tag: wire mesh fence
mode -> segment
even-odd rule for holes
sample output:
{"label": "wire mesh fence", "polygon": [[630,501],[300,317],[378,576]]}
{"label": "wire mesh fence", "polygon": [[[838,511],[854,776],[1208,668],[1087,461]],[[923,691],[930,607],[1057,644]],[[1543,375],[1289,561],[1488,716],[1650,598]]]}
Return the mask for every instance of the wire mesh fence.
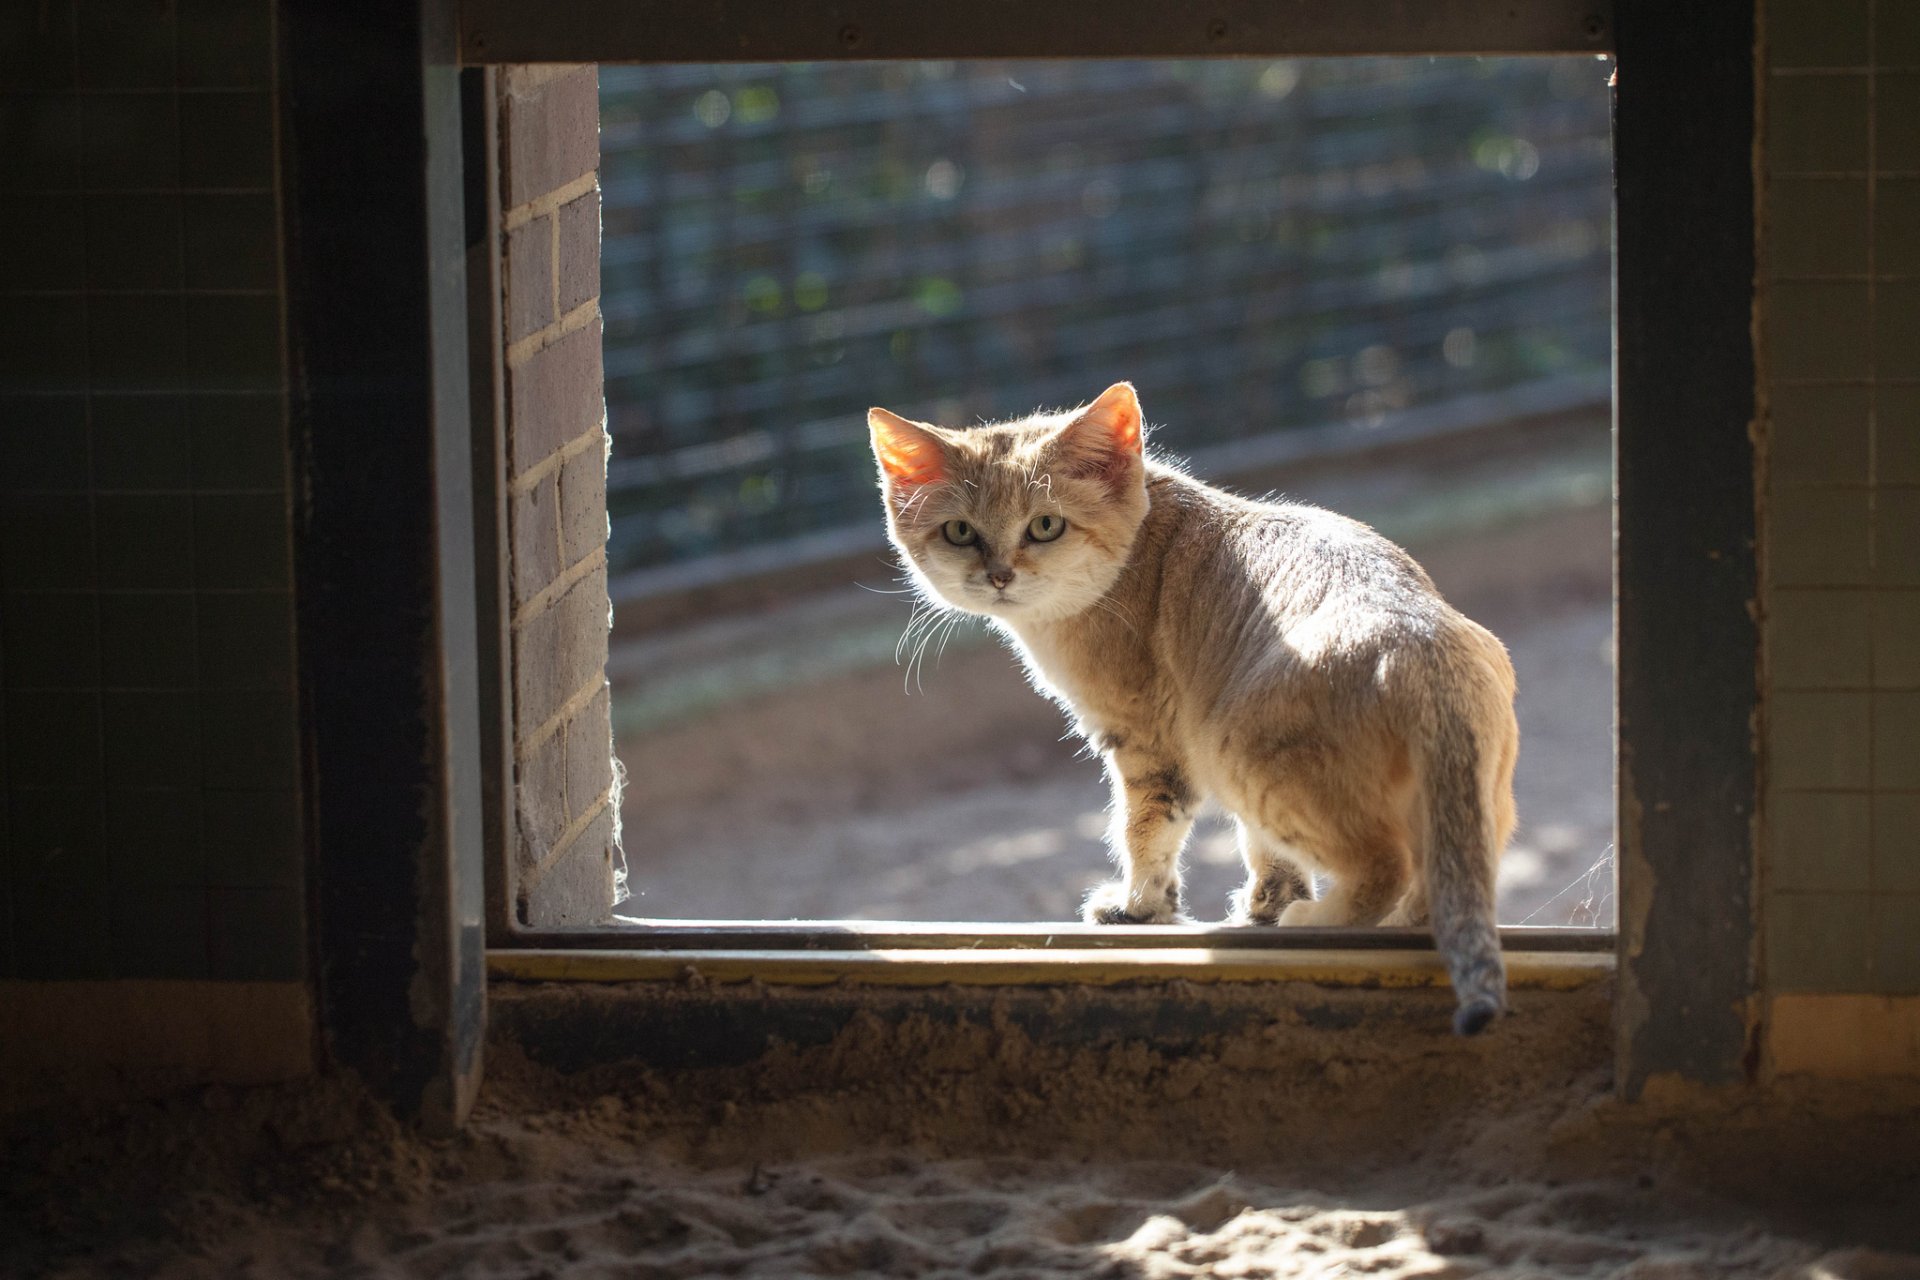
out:
{"label": "wire mesh fence", "polygon": [[1608,124],[1604,66],[1590,58],[831,64],[602,69],[606,390],[615,451],[609,478],[612,568],[628,576],[747,551],[879,538],[863,412],[872,403],[948,425],[1080,402],[1121,377],[1137,383],[1160,444],[1181,452],[1331,427],[1359,434],[1426,413],[1446,422],[1528,406],[1605,402],[1610,345]]}

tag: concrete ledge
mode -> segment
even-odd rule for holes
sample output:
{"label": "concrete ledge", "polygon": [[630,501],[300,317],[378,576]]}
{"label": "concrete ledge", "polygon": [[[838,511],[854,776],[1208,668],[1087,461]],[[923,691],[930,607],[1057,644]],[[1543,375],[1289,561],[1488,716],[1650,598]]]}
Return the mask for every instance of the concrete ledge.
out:
{"label": "concrete ledge", "polygon": [[[1601,979],[1565,990],[1515,989],[1511,1015],[1481,1037],[1461,1038],[1451,1032],[1452,993],[1437,984],[1374,989],[1308,980],[1204,983],[1178,979],[1099,986],[1056,981],[1050,985],[801,986],[757,981],[717,982],[682,958],[676,981],[492,981],[489,993],[489,1079],[511,1079],[521,1059],[545,1070],[619,1081],[634,1067],[670,1070],[740,1068],[754,1088],[773,1087],[757,1063],[778,1060],[792,1066],[792,1089],[892,1087],[909,1078],[948,1081],[970,1061],[1011,1069],[993,1048],[1008,1035],[1044,1054],[1139,1052],[1186,1061],[1203,1045],[1275,1071],[1317,1073],[1326,1062],[1374,1060],[1397,1078],[1409,1063],[1430,1058],[1524,1073],[1552,1060],[1554,1074],[1604,1070],[1609,1055],[1612,983]],[[878,1053],[845,1053],[855,1042],[885,1045]]]}

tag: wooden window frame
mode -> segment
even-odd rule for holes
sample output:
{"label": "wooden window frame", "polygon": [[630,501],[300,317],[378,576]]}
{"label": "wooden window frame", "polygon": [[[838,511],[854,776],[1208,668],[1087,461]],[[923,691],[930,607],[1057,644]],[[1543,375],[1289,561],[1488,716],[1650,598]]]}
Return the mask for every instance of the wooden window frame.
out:
{"label": "wooden window frame", "polygon": [[[1055,0],[1038,8],[991,0],[895,6],[742,0],[691,12],[669,0],[462,0],[460,50],[468,64],[534,61],[639,63],[904,59],[1613,54],[1631,79],[1615,100],[1615,350],[1618,932],[1513,928],[1501,930],[1518,981],[1562,985],[1606,958],[1619,975],[1619,1073],[1628,1094],[1665,1071],[1711,1081],[1741,1077],[1750,1064],[1758,698],[1752,442],[1752,5],[1737,3],[1707,15],[1673,13],[1653,0],[1542,0],[1518,6],[1499,0],[1303,0],[1289,5],[1233,0],[1199,8],[1138,0]],[[1105,982],[1124,970],[1150,981],[1197,963],[1251,977],[1434,981],[1439,971],[1425,931],[824,924],[690,922],[621,930],[511,931],[489,960],[497,977],[656,978],[688,963],[746,981]]]}

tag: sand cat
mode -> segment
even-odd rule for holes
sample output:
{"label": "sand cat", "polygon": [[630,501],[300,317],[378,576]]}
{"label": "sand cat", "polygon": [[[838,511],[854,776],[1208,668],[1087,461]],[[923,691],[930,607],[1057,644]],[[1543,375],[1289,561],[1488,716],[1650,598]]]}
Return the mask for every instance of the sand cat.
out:
{"label": "sand cat", "polygon": [[[1113,792],[1110,846],[1123,877],[1092,892],[1084,908],[1089,923],[1164,923],[1182,918],[1180,855],[1200,802],[1211,798],[1235,816],[1248,877],[1229,905],[1237,923],[1340,926],[1431,923],[1459,999],[1455,1029],[1477,1033],[1504,1007],[1505,977],[1494,918],[1494,870],[1515,823],[1511,784],[1518,743],[1512,664],[1497,638],[1447,605],[1424,572],[1403,550],[1362,524],[1311,506],[1246,500],[1201,483],[1145,449],[1141,405],[1124,382],[1077,410],[970,428],[941,428],[874,408],[868,417],[891,534],[920,590],[939,603],[985,617],[1019,652],[1036,687],[1060,703],[1104,759]],[[1312,874],[1328,880],[1325,896],[1314,898]]]}

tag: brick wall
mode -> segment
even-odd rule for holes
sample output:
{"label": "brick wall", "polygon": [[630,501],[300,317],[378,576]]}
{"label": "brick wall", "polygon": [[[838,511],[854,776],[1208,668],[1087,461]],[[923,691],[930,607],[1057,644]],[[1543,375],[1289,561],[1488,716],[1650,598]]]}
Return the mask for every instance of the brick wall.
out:
{"label": "brick wall", "polygon": [[[0,1036],[0,1075],[24,1053],[64,1071],[85,1063],[229,1079],[296,1074],[310,1067],[305,872],[298,775],[280,221],[274,9],[270,0],[124,5],[51,0],[0,12],[0,239],[9,268],[0,278],[0,1001],[29,1032]],[[58,1012],[89,1008],[86,1026]]]}
{"label": "brick wall", "polygon": [[1762,877],[1763,946],[1776,1068],[1920,1071],[1920,577],[1920,8],[1890,0],[1768,0],[1764,46],[1763,387],[1769,464],[1763,506],[1768,791]]}
{"label": "brick wall", "polygon": [[624,870],[618,847],[618,786],[612,751],[606,660],[610,612],[606,576],[606,434],[599,306],[600,216],[597,70],[591,66],[503,67],[497,78],[501,159],[501,270],[509,505],[511,644],[516,823],[513,857],[516,917],[532,926],[591,923],[605,918]]}

